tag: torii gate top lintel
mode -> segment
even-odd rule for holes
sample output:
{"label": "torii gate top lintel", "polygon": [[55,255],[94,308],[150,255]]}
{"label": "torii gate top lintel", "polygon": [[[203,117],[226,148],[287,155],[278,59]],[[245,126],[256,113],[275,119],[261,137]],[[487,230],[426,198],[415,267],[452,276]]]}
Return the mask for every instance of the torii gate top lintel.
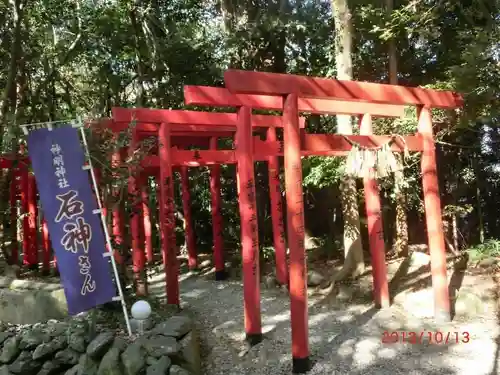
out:
{"label": "torii gate top lintel", "polygon": [[[283,100],[281,96],[271,95],[234,94],[226,88],[186,85],[184,88],[184,100],[186,104],[191,105],[213,106],[220,107],[232,107],[247,106],[255,109],[274,110],[283,110]],[[357,115],[368,114],[377,117],[404,117],[406,105],[386,104],[348,101],[344,100],[304,98],[299,97],[297,105],[300,112],[319,114],[334,114]]]}
{"label": "torii gate top lintel", "polygon": [[[234,129],[225,127],[217,127],[214,131],[212,127],[195,127],[174,125],[171,134],[171,140],[172,146],[181,147],[195,147],[208,148],[212,138],[228,138],[234,136]],[[129,125],[129,123],[119,123],[110,118],[102,118],[86,122],[86,126],[91,128],[97,134],[104,130],[115,134],[125,130]],[[158,124],[142,123],[137,128],[140,130],[135,132],[135,139],[138,141],[151,137],[157,137],[158,131]]]}
{"label": "torii gate top lintel", "polygon": [[[173,127],[178,126],[177,130],[183,126],[187,130],[195,130],[199,128],[207,127],[211,131],[217,131],[219,127],[236,131],[237,121],[237,113],[206,112],[185,110],[175,110],[140,108],[130,108],[112,107],[113,120],[119,125],[115,125],[116,129],[126,129],[129,123],[136,121],[136,129],[139,131],[152,132],[158,130],[158,124],[165,123]],[[265,115],[257,115],[252,115],[252,127],[258,128],[283,127],[281,116]],[[305,118],[301,117],[299,120],[299,127],[305,128]]]}
{"label": "torii gate top lintel", "polygon": [[281,96],[289,94],[296,94],[300,98],[344,100],[354,102],[368,102],[376,104],[415,105],[433,108],[452,109],[463,107],[463,99],[461,95],[455,92],[429,89],[418,87],[410,87],[369,82],[349,81],[287,74],[260,72],[229,69],[224,74],[225,85],[232,94],[255,94]]}

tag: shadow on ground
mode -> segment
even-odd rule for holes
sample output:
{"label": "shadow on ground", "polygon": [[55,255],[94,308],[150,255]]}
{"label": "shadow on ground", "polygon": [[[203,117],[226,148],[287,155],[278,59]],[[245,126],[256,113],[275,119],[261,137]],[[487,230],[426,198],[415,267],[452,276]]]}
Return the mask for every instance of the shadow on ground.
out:
{"label": "shadow on ground", "polygon": [[[310,374],[381,374],[410,374],[433,375],[461,374],[490,375],[496,374],[496,362],[498,325],[495,312],[476,320],[453,322],[445,326],[437,326],[432,319],[419,318],[408,313],[408,306],[401,306],[401,301],[382,311],[377,310],[364,299],[340,300],[334,296],[330,298],[309,297],[309,329],[311,358],[314,364]],[[240,282],[234,281],[216,282],[211,280],[212,275],[203,276],[184,273],[181,278],[181,296],[183,305],[196,315],[205,340],[205,374],[262,374],[291,374],[291,340],[289,298],[282,290],[261,288],[261,305],[263,328],[266,339],[260,344],[250,349],[244,344],[243,319],[243,290]],[[404,293],[412,295],[413,290],[429,289],[430,280],[427,265],[412,271],[404,262],[395,276],[401,278],[390,283],[392,294]],[[451,276],[453,294],[457,291],[468,276],[456,269]],[[164,278],[160,275],[152,279],[150,290],[160,295],[164,292]],[[423,336],[416,344],[402,343],[403,333],[411,331]],[[399,331],[399,343],[381,343],[385,331],[390,332]],[[435,342],[437,329],[444,334],[441,342]],[[464,331],[468,333],[469,341],[465,344],[466,338]],[[474,280],[468,280],[468,284],[474,285]]]}

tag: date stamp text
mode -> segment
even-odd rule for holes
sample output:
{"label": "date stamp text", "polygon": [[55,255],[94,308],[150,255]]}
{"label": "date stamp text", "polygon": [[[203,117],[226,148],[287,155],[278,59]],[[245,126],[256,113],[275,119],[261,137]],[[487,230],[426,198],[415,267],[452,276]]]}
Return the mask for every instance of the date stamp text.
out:
{"label": "date stamp text", "polygon": [[384,331],[381,339],[382,343],[389,344],[400,343],[421,344],[425,343],[432,344],[451,344],[466,343],[470,342],[470,337],[469,332],[465,331],[461,332],[457,331],[450,332],[430,331]]}

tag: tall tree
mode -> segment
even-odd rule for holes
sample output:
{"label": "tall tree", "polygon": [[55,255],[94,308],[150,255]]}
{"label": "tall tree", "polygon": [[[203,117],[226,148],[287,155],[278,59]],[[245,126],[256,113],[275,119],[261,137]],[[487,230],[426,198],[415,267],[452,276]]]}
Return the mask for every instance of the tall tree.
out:
{"label": "tall tree", "polygon": [[[356,180],[350,177],[344,176],[341,183],[341,195],[344,224],[343,242],[344,248],[344,267],[337,279],[345,277],[349,275],[354,276],[361,274],[364,270],[364,262],[362,242],[360,228],[359,210],[357,196]],[[344,80],[353,80],[352,53],[352,15],[349,8],[348,0],[331,0],[332,12],[334,20],[335,34],[335,57],[337,73],[337,79]],[[337,130],[339,134],[352,134],[353,132],[351,116],[345,115],[337,115]]]}
{"label": "tall tree", "polygon": [[[394,177],[395,209],[396,213],[395,234],[394,249],[398,255],[407,255],[409,237],[408,239],[407,209],[406,200],[404,189],[404,171],[402,169],[395,172]],[[395,33],[390,33],[390,37],[387,41],[388,51],[388,72],[389,84],[394,85],[398,85],[398,61],[397,54],[396,37]],[[385,0],[386,9],[389,19],[391,18],[394,7],[394,0]],[[403,155],[396,155],[401,160]]]}

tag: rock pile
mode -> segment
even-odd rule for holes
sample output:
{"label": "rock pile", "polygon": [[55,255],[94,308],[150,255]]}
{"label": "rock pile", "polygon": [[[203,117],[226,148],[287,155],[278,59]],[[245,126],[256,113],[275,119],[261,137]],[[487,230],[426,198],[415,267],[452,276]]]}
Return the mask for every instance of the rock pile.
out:
{"label": "rock pile", "polygon": [[200,357],[197,333],[188,317],[178,315],[156,325],[142,335],[135,338],[124,337],[114,331],[106,330],[92,333],[87,320],[75,319],[69,322],[49,321],[45,324],[38,323],[32,326],[0,326],[0,375],[175,375],[198,375],[200,370]]}

